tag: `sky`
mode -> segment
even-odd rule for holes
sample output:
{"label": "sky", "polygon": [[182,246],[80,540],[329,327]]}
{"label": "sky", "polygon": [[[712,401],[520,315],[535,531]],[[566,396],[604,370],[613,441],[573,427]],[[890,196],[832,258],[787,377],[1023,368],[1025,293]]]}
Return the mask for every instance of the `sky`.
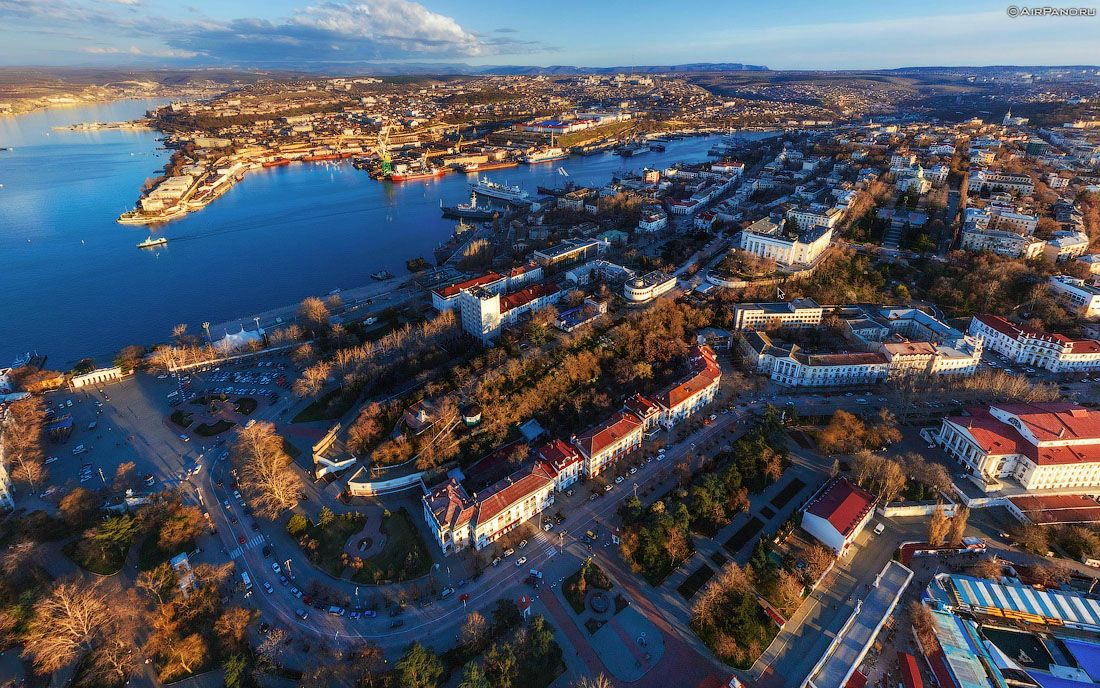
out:
{"label": "sky", "polygon": [[[1008,2],[933,0],[911,3],[853,0],[775,0],[763,3],[728,0],[348,0],[0,0],[0,65],[277,68],[355,72],[356,66],[374,62],[463,63],[474,65],[567,65],[592,67],[681,64],[695,62],[737,62],[779,69],[858,69],[953,65],[1033,65],[1100,64],[1100,17],[1009,17]],[[1076,6],[1098,0],[1076,0]]]}

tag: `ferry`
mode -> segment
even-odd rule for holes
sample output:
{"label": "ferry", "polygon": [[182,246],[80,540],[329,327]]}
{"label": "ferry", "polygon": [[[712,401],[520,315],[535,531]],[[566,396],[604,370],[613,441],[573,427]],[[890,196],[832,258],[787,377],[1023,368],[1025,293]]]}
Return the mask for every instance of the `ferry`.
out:
{"label": "ferry", "polygon": [[564,159],[569,156],[568,152],[559,147],[551,147],[535,151],[523,157],[522,161],[527,164],[539,164]]}
{"label": "ferry", "polygon": [[482,177],[476,184],[471,184],[471,188],[476,194],[505,201],[511,203],[522,203],[527,201],[529,194],[519,186],[515,186],[496,183]]}
{"label": "ferry", "polygon": [[139,248],[151,248],[167,244],[168,240],[163,237],[154,238],[150,236],[150,237],[143,241],[136,246]]}
{"label": "ferry", "polygon": [[371,277],[376,280],[381,281],[391,279],[395,276],[387,270],[381,270],[371,274]]}

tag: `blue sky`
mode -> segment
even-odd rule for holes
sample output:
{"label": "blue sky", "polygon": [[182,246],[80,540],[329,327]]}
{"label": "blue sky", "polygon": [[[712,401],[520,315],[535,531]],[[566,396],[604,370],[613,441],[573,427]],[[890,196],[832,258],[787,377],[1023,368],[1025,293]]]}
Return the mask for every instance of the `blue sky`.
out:
{"label": "blue sky", "polygon": [[855,69],[937,65],[1039,64],[1100,64],[1100,17],[1009,18],[1006,2],[928,0],[916,3],[777,0],[773,2],[612,0],[346,0],[0,0],[0,65],[155,66],[221,66],[349,69],[370,61],[452,62],[498,64],[602,66],[699,62],[738,62],[767,65],[775,69]]}

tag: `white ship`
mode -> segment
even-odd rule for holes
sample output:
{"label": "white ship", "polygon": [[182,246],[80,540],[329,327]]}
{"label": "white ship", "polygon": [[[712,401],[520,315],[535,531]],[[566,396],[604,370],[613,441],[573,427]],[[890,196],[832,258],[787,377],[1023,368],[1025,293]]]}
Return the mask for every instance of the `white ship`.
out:
{"label": "white ship", "polygon": [[136,246],[139,248],[148,248],[155,247],[167,244],[168,240],[162,236],[155,239],[150,236],[150,237],[143,241]]}
{"label": "white ship", "polygon": [[513,186],[495,183],[487,179],[482,178],[475,184],[471,184],[471,188],[476,194],[505,201],[512,203],[521,203],[527,201],[529,194],[519,186]]}
{"label": "white ship", "polygon": [[568,157],[568,153],[560,147],[550,147],[534,151],[523,157],[522,161],[527,164],[536,164],[554,161],[564,159]]}

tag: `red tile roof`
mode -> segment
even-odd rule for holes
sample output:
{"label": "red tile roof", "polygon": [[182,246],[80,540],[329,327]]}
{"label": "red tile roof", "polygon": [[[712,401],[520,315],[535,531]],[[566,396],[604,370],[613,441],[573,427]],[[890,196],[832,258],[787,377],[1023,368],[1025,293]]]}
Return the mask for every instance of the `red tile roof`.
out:
{"label": "red tile roof", "polygon": [[536,451],[539,457],[550,465],[559,472],[565,468],[581,460],[582,458],[575,448],[559,439],[554,440],[538,448]]}
{"label": "red tile roof", "polygon": [[659,414],[659,407],[653,402],[639,393],[625,399],[623,410],[632,413],[643,421]]}
{"label": "red tile roof", "polygon": [[545,282],[529,286],[502,297],[500,304],[500,311],[503,313],[524,305],[538,298],[549,296],[559,292],[560,288],[556,284],[549,282]]}
{"label": "red tile roof", "polygon": [[431,492],[425,499],[429,509],[438,523],[445,529],[458,527],[470,522],[475,512],[475,504],[455,478],[451,477],[446,483]]}
{"label": "red tile roof", "polygon": [[874,506],[876,500],[872,494],[853,484],[846,478],[836,478],[805,508],[808,513],[828,521],[843,537],[848,538],[860,522]]}
{"label": "red tile roof", "polygon": [[640,428],[641,423],[635,415],[617,412],[606,421],[588,430],[576,438],[574,442],[578,449],[588,458],[598,454],[607,447]]}
{"label": "red tile roof", "polygon": [[494,272],[490,272],[480,276],[439,288],[434,289],[433,292],[442,298],[450,298],[458,295],[461,290],[482,286],[483,287],[504,279],[504,277]]}
{"label": "red tile roof", "polygon": [[1046,332],[1039,329],[1012,323],[1004,318],[996,315],[978,315],[973,317],[990,328],[1015,339],[1028,338],[1038,339],[1070,347],[1070,353],[1079,354],[1100,353],[1100,341],[1094,340],[1074,340],[1060,334]]}
{"label": "red tile roof", "polygon": [[689,356],[689,362],[692,372],[680,381],[653,396],[655,400],[666,409],[673,409],[690,400],[720,379],[721,373],[714,351],[711,347],[704,345],[697,345],[692,347]]}
{"label": "red tile roof", "polygon": [[554,482],[554,474],[551,468],[543,462],[536,462],[517,471],[510,476],[490,487],[478,497],[477,521],[479,524],[487,522],[534,493],[545,488]]}
{"label": "red tile roof", "polygon": [[[982,450],[991,455],[1022,454],[1038,465],[1052,465],[1100,462],[1100,443],[1083,443],[1092,440],[1100,439],[1100,411],[1088,410],[1067,401],[1035,404],[1014,404],[998,405],[991,407],[1017,417],[1021,423],[1041,444],[1034,445],[1016,428],[992,415],[988,407],[967,409],[970,415],[951,417],[947,420],[967,430]],[[1045,445],[1041,443],[1056,441],[1077,441],[1071,445]]]}

